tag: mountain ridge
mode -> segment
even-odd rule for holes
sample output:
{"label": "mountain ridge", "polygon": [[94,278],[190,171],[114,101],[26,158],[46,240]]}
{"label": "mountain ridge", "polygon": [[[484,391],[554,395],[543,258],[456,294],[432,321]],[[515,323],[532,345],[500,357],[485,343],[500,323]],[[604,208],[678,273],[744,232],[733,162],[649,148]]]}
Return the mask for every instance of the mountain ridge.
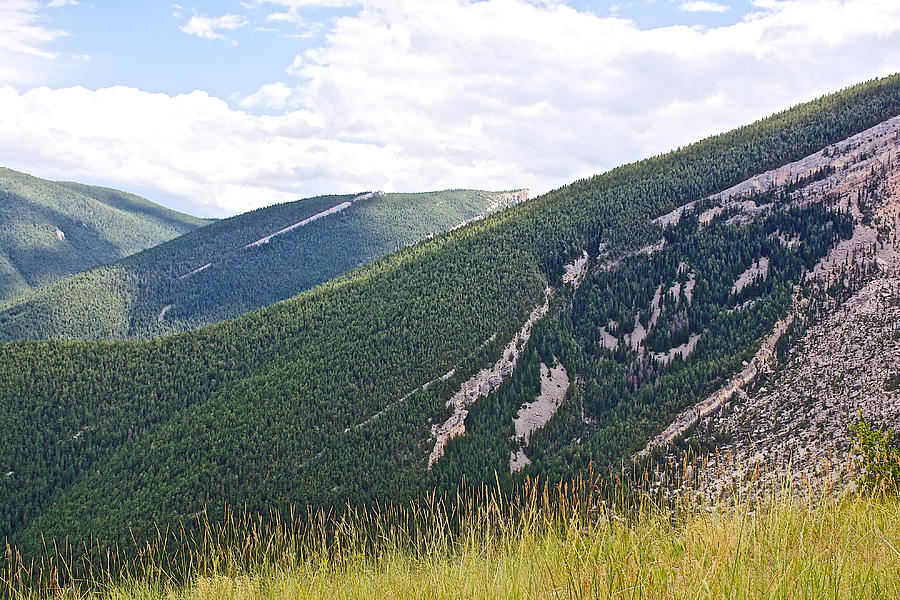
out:
{"label": "mountain ridge", "polygon": [[[11,500],[3,515],[4,533],[32,553],[39,551],[34,540],[68,535],[75,547],[92,536],[126,544],[160,527],[174,526],[201,510],[217,515],[226,503],[258,511],[410,500],[430,491],[451,491],[463,480],[511,485],[510,455],[522,449],[531,463],[521,474],[561,480],[592,467],[605,469],[638,450],[680,412],[733,376],[790,307],[793,287],[833,246],[853,237],[856,219],[839,206],[821,202],[796,205],[790,195],[768,189],[750,199],[756,207],[771,204],[772,211],[743,221],[731,207],[700,222],[709,205],[702,204],[665,228],[652,221],[687,203],[705,199],[764,171],[802,158],[900,114],[900,76],[862,84],[667,155],[629,165],[573,184],[385,257],[283,302],[201,330],[144,342],[19,342],[0,346],[0,392],[3,396],[0,468],[17,473],[0,481],[0,488]],[[536,322],[509,377],[465,409],[465,435],[450,440],[430,473],[427,460],[434,445],[433,424],[446,422],[454,410],[447,402],[473,375],[498,362],[532,311],[543,303],[550,286],[548,314]],[[563,365],[572,383],[553,418],[521,445],[513,424],[520,409],[542,393],[545,366]],[[737,292],[733,284],[763,256],[769,259],[766,279],[757,277]],[[654,354],[699,336],[690,354],[664,362]],[[581,277],[568,278],[586,250],[592,262]],[[601,330],[620,341],[609,348]]]}
{"label": "mountain ridge", "polygon": [[0,305],[45,284],[109,261],[116,260],[170,239],[204,225],[208,221],[171,210],[134,195],[116,190],[67,182],[52,182],[0,166],[0,225],[4,231],[0,238]]}
{"label": "mountain ridge", "polygon": [[101,339],[144,338],[182,331],[236,316],[280,301],[397,249],[446,230],[455,229],[502,208],[527,200],[528,190],[489,192],[474,190],[447,190],[436,192],[398,194],[379,192],[315,197],[259,209],[231,217],[132,256],[56,282],[0,310],[0,340],[30,339]]}

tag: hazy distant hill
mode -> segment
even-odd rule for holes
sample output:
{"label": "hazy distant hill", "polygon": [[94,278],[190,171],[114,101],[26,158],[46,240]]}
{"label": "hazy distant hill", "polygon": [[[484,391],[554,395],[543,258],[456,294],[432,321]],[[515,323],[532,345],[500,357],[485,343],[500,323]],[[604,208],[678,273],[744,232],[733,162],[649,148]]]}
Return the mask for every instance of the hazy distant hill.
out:
{"label": "hazy distant hill", "polygon": [[144,337],[183,330],[229,318],[277,302],[395,250],[526,199],[527,192],[482,192],[469,189],[414,194],[374,193],[310,198],[260,209],[217,222],[123,260],[77,274],[33,292],[0,311],[0,340]]}
{"label": "hazy distant hill", "polygon": [[[160,530],[175,530],[199,514],[219,519],[226,504],[264,515],[271,510],[398,502],[486,482],[504,491],[528,474],[552,481],[621,468],[656,435],[704,410],[704,401],[725,398],[778,355],[804,319],[786,324],[792,310],[810,310],[842,295],[882,268],[878,253],[897,241],[896,207],[883,212],[885,201],[897,195],[895,158],[900,118],[900,75],[862,84],[678,150],[585,179],[382,258],[285,301],[206,328],[147,341],[18,342],[0,345],[0,499],[0,532],[31,553],[64,537],[77,550],[93,540],[129,547]],[[304,265],[277,261],[279,245],[344,215],[340,211],[248,249],[243,247],[278,230],[267,227],[228,241],[229,253],[261,257],[248,272],[293,277]],[[172,288],[230,263],[223,256],[178,256],[168,276]],[[350,201],[345,197],[309,200],[293,217],[295,223]],[[343,244],[336,225],[315,244]],[[895,323],[880,324],[896,341]],[[889,285],[872,292],[897,297]]]}
{"label": "hazy distant hill", "polygon": [[106,262],[113,261],[181,235],[207,223],[207,221],[164,208],[138,196],[111,189],[66,182],[52,182],[0,167],[0,302],[11,299],[37,287]]}

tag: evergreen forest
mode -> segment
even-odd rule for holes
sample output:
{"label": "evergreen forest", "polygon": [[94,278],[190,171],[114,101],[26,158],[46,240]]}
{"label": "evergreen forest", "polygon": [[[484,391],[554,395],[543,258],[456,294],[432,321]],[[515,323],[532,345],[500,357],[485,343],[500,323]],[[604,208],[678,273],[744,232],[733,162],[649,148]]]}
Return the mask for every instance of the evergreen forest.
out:
{"label": "evergreen forest", "polygon": [[[432,493],[452,496],[459,486],[487,483],[506,491],[530,475],[563,482],[585,472],[617,469],[678,413],[734,375],[789,308],[792,294],[809,268],[852,231],[852,217],[836,205],[792,205],[783,195],[762,191],[753,200],[772,207],[763,219],[743,220],[726,211],[704,220],[705,199],[759,173],[815,153],[900,113],[900,75],[863,83],[677,150],[578,181],[441,234],[387,248],[366,237],[315,238],[323,247],[353,239],[386,255],[356,268],[357,254],[342,264],[340,276],[306,280],[297,263],[279,257],[277,244],[311,244],[287,235],[253,249],[260,261],[235,267],[251,277],[265,265],[307,291],[259,309],[272,291],[251,278],[246,288],[218,283],[214,304],[188,292],[173,303],[172,318],[194,309],[215,319],[251,310],[235,318],[174,334],[139,340],[17,340],[0,345],[0,526],[0,535],[32,557],[55,540],[76,548],[136,548],[158,531],[190,527],[202,514],[217,522],[230,505],[254,513],[415,502]],[[497,388],[469,408],[464,435],[451,440],[431,470],[427,461],[435,442],[432,429],[453,413],[447,403],[465,381],[499,359],[533,310],[548,301],[548,313],[536,322],[515,369]],[[555,418],[535,433],[526,449],[514,437],[513,418],[541,390],[542,368],[563,365],[570,383]],[[186,246],[161,257],[178,276],[209,263]],[[125,299],[128,325],[158,318],[162,293],[151,307]],[[165,245],[113,266],[134,289],[145,289],[128,275],[128,265],[170,252]],[[733,283],[762,257],[768,260],[768,272],[737,290]],[[566,267],[586,253],[592,259],[579,286],[566,277]],[[305,200],[303,216],[346,201],[343,196]],[[510,455],[522,449],[531,464],[510,474]],[[663,226],[657,219],[693,201],[677,221]],[[273,229],[262,227],[227,247],[241,247]],[[222,221],[185,236],[189,241],[226,226]],[[641,350],[631,343],[639,330],[647,333]],[[221,302],[230,307],[227,315],[214,313]],[[217,276],[212,266],[193,276]],[[216,262],[232,264],[225,249]],[[114,337],[131,334],[123,323]]]}

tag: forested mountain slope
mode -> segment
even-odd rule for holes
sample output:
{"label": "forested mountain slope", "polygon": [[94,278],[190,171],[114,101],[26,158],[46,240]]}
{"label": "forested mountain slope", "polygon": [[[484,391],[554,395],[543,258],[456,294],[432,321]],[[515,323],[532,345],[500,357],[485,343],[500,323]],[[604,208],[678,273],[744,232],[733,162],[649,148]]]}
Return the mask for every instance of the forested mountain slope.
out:
{"label": "forested mountain slope", "polygon": [[[752,358],[820,260],[855,235],[867,211],[848,211],[839,199],[806,202],[794,193],[803,181],[825,181],[839,167],[829,163],[782,187],[751,189],[735,200],[713,196],[756,175],[811,155],[832,155],[832,145],[900,114],[900,77],[894,76],[850,88],[731,132],[573,184],[386,257],[286,301],[210,327],[143,342],[17,342],[0,346],[0,495],[3,499],[0,532],[29,553],[39,553],[42,539],[68,539],[77,549],[91,538],[126,545],[204,511],[216,518],[227,503],[266,513],[269,509],[407,500],[431,490],[454,490],[460,481],[509,483],[527,473],[563,479],[590,467],[602,470],[630,457],[683,410],[719,388]],[[877,195],[882,171],[873,169],[857,193],[865,206]]]}
{"label": "forested mountain slope", "polygon": [[[900,118],[896,118],[791,167],[791,175],[751,183],[765,187],[790,188],[796,202],[830,204],[854,218],[853,236],[836,245],[807,275],[804,285],[796,287],[793,305],[771,336],[737,378],[684,412],[646,448],[648,453],[664,450],[672,464],[681,463],[687,453],[709,454],[711,458],[700,472],[699,486],[715,499],[741,486],[760,486],[789,474],[799,489],[812,483],[822,487],[853,485],[860,475],[858,462],[846,459],[856,438],[855,426],[862,419],[876,429],[900,431]],[[730,464],[750,465],[764,475],[761,479],[729,468]],[[765,276],[766,262],[757,262],[753,277]],[[795,179],[798,174],[820,173],[819,177]],[[790,245],[799,241],[785,238]]]}
{"label": "forested mountain slope", "polygon": [[111,189],[66,182],[52,182],[0,167],[0,303],[21,295],[32,289],[94,266],[118,259],[171,239],[204,225],[207,221],[164,208],[138,196]]}
{"label": "forested mountain slope", "polygon": [[358,195],[323,196],[263,208],[220,221],[169,242],[121,260],[67,278],[24,297],[0,311],[0,340],[26,339],[101,339],[147,337],[185,330],[231,318],[287,298],[349,270],[432,235],[456,227],[527,199],[528,191],[494,192],[454,190],[413,194],[372,192]]}

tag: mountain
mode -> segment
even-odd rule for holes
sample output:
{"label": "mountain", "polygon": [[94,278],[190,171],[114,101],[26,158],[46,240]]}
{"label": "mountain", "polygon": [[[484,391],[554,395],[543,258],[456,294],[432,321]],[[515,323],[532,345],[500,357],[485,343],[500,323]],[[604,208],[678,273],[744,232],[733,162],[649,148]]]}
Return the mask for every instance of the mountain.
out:
{"label": "mountain", "polygon": [[[138,342],[15,342],[0,346],[0,479],[0,531],[29,554],[40,553],[41,539],[131,547],[156,531],[190,524],[198,513],[219,518],[227,504],[254,512],[404,501],[485,481],[505,489],[528,474],[561,481],[583,472],[619,468],[659,434],[685,435],[696,411],[702,411],[752,381],[792,334],[794,306],[813,306],[827,295],[848,293],[883,267],[875,255],[896,237],[880,211],[892,195],[900,96],[900,75],[855,86],[688,147],[585,179],[378,260],[292,298],[229,321],[176,335]],[[815,273],[834,273],[822,282]]]}
{"label": "mountain", "polygon": [[355,195],[322,196],[263,208],[216,222],[141,253],[68,277],[26,296],[0,310],[0,340],[150,337],[184,330],[230,318],[277,302],[403,247],[528,199],[528,191],[486,192],[471,190],[408,194],[373,192]]}
{"label": "mountain", "polygon": [[[705,491],[715,498],[746,483],[731,464],[747,465],[763,475],[763,485],[789,474],[798,490],[812,482],[840,488],[853,487],[860,476],[860,464],[847,458],[857,440],[854,430],[862,421],[884,431],[900,431],[900,161],[900,119],[894,118],[791,168],[793,172],[817,172],[828,175],[791,184],[783,178],[761,182],[764,186],[796,187],[792,193],[808,203],[820,202],[854,216],[853,236],[839,243],[809,272],[803,286],[796,289],[792,305],[765,343],[734,380],[687,410],[648,445],[647,453],[663,451],[667,460],[678,464],[688,453],[711,455],[701,477]],[[762,260],[754,265],[757,271],[768,267]]]}
{"label": "mountain", "polygon": [[[666,453],[674,457],[692,450],[715,448],[720,452],[703,467],[709,495],[720,496],[726,489],[740,489],[739,475],[723,465],[726,460],[751,466],[765,474],[764,483],[790,472],[797,490],[812,481],[839,489],[854,488],[860,477],[860,464],[847,459],[856,439],[853,428],[862,420],[880,430],[900,432],[900,332],[900,274],[896,238],[880,250],[885,266],[860,277],[858,271],[848,287],[812,297],[792,315],[795,325],[785,338],[779,357],[750,385],[739,391],[730,402],[693,423],[691,429],[676,440]],[[894,192],[891,220],[896,220],[898,195]],[[900,230],[894,223],[892,238]],[[893,256],[885,258],[887,248]]]}
{"label": "mountain", "polygon": [[164,208],[138,196],[111,189],[66,182],[52,182],[0,167],[0,289],[0,303],[22,295],[35,288],[106,262],[113,261],[168,240],[205,225],[207,221]]}

